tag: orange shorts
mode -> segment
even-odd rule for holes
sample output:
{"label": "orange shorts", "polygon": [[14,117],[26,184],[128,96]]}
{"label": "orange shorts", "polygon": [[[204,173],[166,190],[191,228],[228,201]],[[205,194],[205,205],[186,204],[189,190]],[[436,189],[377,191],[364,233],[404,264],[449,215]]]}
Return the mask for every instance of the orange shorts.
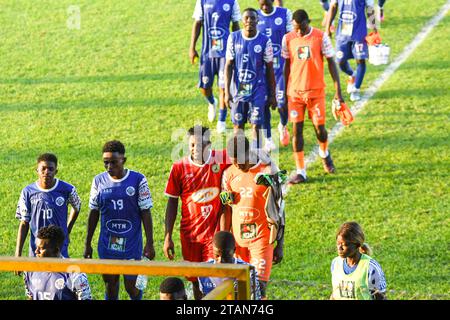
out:
{"label": "orange shorts", "polygon": [[315,126],[321,125],[325,125],[325,115],[326,111],[325,100],[325,96],[321,96],[317,97],[310,98],[292,97],[288,97],[288,106],[289,120],[294,123],[303,122],[304,118],[305,110],[308,109],[308,116],[312,121]]}
{"label": "orange shorts", "polygon": [[[204,242],[194,242],[186,240],[181,237],[181,242],[182,254],[184,261],[195,262],[204,262],[212,258],[213,258],[213,249],[212,240]],[[199,278],[189,278],[188,276],[187,281],[197,281]]]}
{"label": "orange shorts", "polygon": [[264,281],[269,281],[271,272],[273,257],[273,245],[269,244],[269,238],[262,238],[250,243],[248,247],[240,247],[236,242],[236,257],[237,257],[251,264],[255,267],[258,274],[259,280]]}

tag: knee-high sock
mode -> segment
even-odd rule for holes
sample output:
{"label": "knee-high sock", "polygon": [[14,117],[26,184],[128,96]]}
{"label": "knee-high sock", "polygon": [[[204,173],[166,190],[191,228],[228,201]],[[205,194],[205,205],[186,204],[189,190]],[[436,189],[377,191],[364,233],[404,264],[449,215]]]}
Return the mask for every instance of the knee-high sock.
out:
{"label": "knee-high sock", "polygon": [[339,64],[340,69],[345,73],[350,76],[353,76],[354,71],[353,70],[350,65],[348,60],[344,62]]}
{"label": "knee-high sock", "polygon": [[355,84],[355,88],[358,89],[360,88],[363,81],[366,70],[366,64],[364,63],[362,63],[357,65],[356,74]]}
{"label": "knee-high sock", "polygon": [[294,152],[294,157],[296,165],[297,170],[299,169],[303,170],[305,169],[304,156],[304,151],[299,151],[301,152]]}

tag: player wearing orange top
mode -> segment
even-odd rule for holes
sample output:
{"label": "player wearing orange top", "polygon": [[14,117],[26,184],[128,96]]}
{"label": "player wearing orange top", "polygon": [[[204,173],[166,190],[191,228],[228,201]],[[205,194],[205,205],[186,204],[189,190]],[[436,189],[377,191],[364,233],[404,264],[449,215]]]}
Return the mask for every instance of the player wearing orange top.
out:
{"label": "player wearing orange top", "polygon": [[274,174],[279,171],[277,167],[268,156],[264,160],[258,158],[250,148],[248,139],[242,134],[238,134],[228,142],[227,153],[233,165],[224,171],[222,182],[222,190],[231,194],[231,220],[227,214],[229,210],[222,216],[221,226],[222,230],[230,230],[230,225],[236,241],[236,256],[241,259],[255,266],[259,277],[262,298],[266,298],[266,289],[270,276],[272,264],[280,262],[283,256],[284,236],[279,240],[275,248],[270,242],[270,230],[266,214],[267,186],[256,184],[255,177],[260,173]]}
{"label": "player wearing orange top", "polygon": [[284,73],[285,78],[288,106],[289,118],[293,125],[293,148],[297,171],[296,175],[290,179],[289,184],[295,184],[305,182],[307,178],[304,160],[304,143],[303,136],[304,114],[308,109],[308,117],[312,120],[319,143],[319,154],[322,159],[324,170],[329,173],[335,173],[335,168],[331,156],[328,150],[328,135],[325,126],[325,86],[323,57],[327,58],[329,71],[333,81],[336,92],[334,98],[343,102],[337,68],[334,59],[334,51],[330,38],[323,32],[309,25],[310,21],[305,10],[297,10],[293,15],[293,30],[284,36],[282,44],[282,56],[286,59]]}
{"label": "player wearing orange top", "polygon": [[[222,173],[229,165],[226,160],[226,150],[219,151],[211,149],[210,132],[208,128],[197,125],[188,130],[190,155],[173,164],[165,191],[165,194],[169,197],[166,209],[164,255],[172,261],[175,255],[174,246],[172,235],[178,208],[178,198],[181,198],[181,212],[180,235],[183,260],[194,262],[203,262],[213,257],[212,239],[215,233],[219,228],[219,215],[222,207],[219,196],[221,183]],[[197,278],[192,278],[195,299],[202,298]]]}

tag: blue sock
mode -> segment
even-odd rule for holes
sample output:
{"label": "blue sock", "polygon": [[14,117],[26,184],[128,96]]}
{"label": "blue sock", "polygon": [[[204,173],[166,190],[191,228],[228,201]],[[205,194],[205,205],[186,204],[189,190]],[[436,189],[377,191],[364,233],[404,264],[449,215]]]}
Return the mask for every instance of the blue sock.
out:
{"label": "blue sock", "polygon": [[364,63],[362,63],[357,65],[356,74],[355,84],[355,88],[359,89],[360,88],[363,81],[366,70],[366,64]]}
{"label": "blue sock", "polygon": [[227,113],[227,108],[223,108],[225,109],[220,109],[219,112],[219,121],[224,122],[226,121]]}
{"label": "blue sock", "polygon": [[129,296],[132,301],[133,300],[142,300],[143,295],[143,291],[141,290],[139,290],[139,292],[138,296],[133,298],[129,293]]}
{"label": "blue sock", "polygon": [[322,6],[325,11],[328,11],[329,9],[329,4],[328,0],[320,0]]}
{"label": "blue sock", "polygon": [[107,293],[105,291],[104,298],[106,300],[118,300],[118,296],[113,298],[109,297]]}
{"label": "blue sock", "polygon": [[264,119],[264,125],[263,129],[264,131],[264,135],[269,139],[272,137],[271,132],[271,113],[270,108],[267,108]]}
{"label": "blue sock", "polygon": [[205,96],[206,101],[211,104],[214,104],[214,95],[210,95],[212,96]]}
{"label": "blue sock", "polygon": [[350,76],[353,76],[353,72],[354,72],[350,65],[348,60],[339,64],[340,69],[345,73]]}
{"label": "blue sock", "polygon": [[283,108],[278,108],[278,109],[280,116],[280,123],[284,126],[286,126],[288,122],[288,114],[287,110],[281,109]]}

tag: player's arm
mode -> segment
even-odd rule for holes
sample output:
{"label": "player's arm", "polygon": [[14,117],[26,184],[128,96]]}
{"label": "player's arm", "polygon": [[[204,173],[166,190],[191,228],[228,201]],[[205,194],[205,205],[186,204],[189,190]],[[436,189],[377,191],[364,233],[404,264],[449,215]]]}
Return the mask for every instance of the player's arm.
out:
{"label": "player's arm", "polygon": [[19,224],[19,228],[18,229],[16,245],[15,256],[18,257],[22,256],[23,247],[29,230],[29,222],[22,220],[21,220]]}
{"label": "player's arm", "polygon": [[84,258],[91,259],[93,251],[92,246],[92,239],[96,229],[99,220],[100,212],[98,209],[91,209],[88,218],[87,229],[87,233],[86,237],[85,242]]}
{"label": "player's arm", "polygon": [[367,19],[369,23],[369,24],[374,32],[378,32],[377,29],[376,24],[376,20],[375,9],[373,5],[373,1],[371,1],[369,5],[366,0],[366,9]]}
{"label": "player's arm", "polygon": [[336,1],[332,1],[329,6],[329,11],[328,9],[325,25],[325,32],[331,39],[332,34],[331,29],[330,29],[335,17],[337,13],[337,3]]}
{"label": "player's arm", "polygon": [[74,187],[69,196],[69,202],[72,208],[71,209],[69,215],[67,228],[68,230],[68,236],[69,236],[76,221],[79,215],[81,207],[81,200],[77,193],[76,189]]}
{"label": "player's arm", "polygon": [[335,94],[334,99],[339,100],[342,104],[344,101],[341,91],[340,80],[338,69],[334,57],[335,55],[331,40],[326,33],[323,36],[321,53],[326,57],[328,63],[328,69],[333,81],[334,86],[335,90]]}
{"label": "player's arm", "polygon": [[153,223],[152,219],[151,210],[149,209],[140,210],[142,222],[144,228],[144,232],[146,236],[146,243],[144,249],[144,256],[148,258],[149,260],[153,260],[155,257],[155,253],[153,235]]}
{"label": "player's arm", "polygon": [[266,69],[266,81],[268,85],[268,98],[267,102],[269,107],[276,109],[277,105],[276,96],[276,86],[275,75],[273,65],[273,49],[271,41],[269,39],[266,45],[265,51],[264,54],[264,61]]}
{"label": "player's arm", "polygon": [[233,5],[232,13],[231,17],[232,27],[232,32],[240,30],[239,20],[240,22],[241,20],[241,13],[238,1],[236,0]]}
{"label": "player's arm", "polygon": [[165,221],[165,235],[164,246],[163,250],[165,255],[168,259],[173,260],[175,255],[174,247],[174,243],[172,237],[174,227],[177,215],[178,207],[178,197],[173,197],[169,196],[166,208]]}
{"label": "player's arm", "polygon": [[284,256],[284,226],[281,226],[282,230],[281,236],[279,240],[278,240],[275,249],[274,247],[273,258],[273,264],[276,264],[281,262]]}
{"label": "player's arm", "polygon": [[192,64],[196,63],[195,62],[195,59],[199,57],[198,53],[196,50],[196,44],[201,32],[203,16],[203,11],[201,5],[201,1],[197,0],[196,3],[193,16],[194,20],[194,22],[192,28],[190,46],[189,53],[189,57]]}
{"label": "player's arm", "polygon": [[[20,220],[17,235],[16,243],[15,256],[18,257],[22,256],[23,247],[27,236],[29,231],[30,212],[31,210],[29,200],[28,202],[24,191],[22,191],[19,200],[16,212],[16,218]],[[23,273],[20,271],[16,271],[13,273],[20,276]]]}
{"label": "player's arm", "polygon": [[285,61],[283,69],[283,76],[285,85],[284,96],[284,104],[282,107],[285,111],[287,114],[288,104],[287,96],[288,88],[288,82],[290,75],[290,65],[291,65],[290,61],[289,50],[287,46],[286,35],[285,35],[282,40],[282,56],[285,60]]}
{"label": "player's arm", "polygon": [[222,207],[220,215],[220,222],[219,220],[220,226],[220,231],[229,231],[231,230],[231,226],[232,210],[230,206],[226,205],[222,205]]}

